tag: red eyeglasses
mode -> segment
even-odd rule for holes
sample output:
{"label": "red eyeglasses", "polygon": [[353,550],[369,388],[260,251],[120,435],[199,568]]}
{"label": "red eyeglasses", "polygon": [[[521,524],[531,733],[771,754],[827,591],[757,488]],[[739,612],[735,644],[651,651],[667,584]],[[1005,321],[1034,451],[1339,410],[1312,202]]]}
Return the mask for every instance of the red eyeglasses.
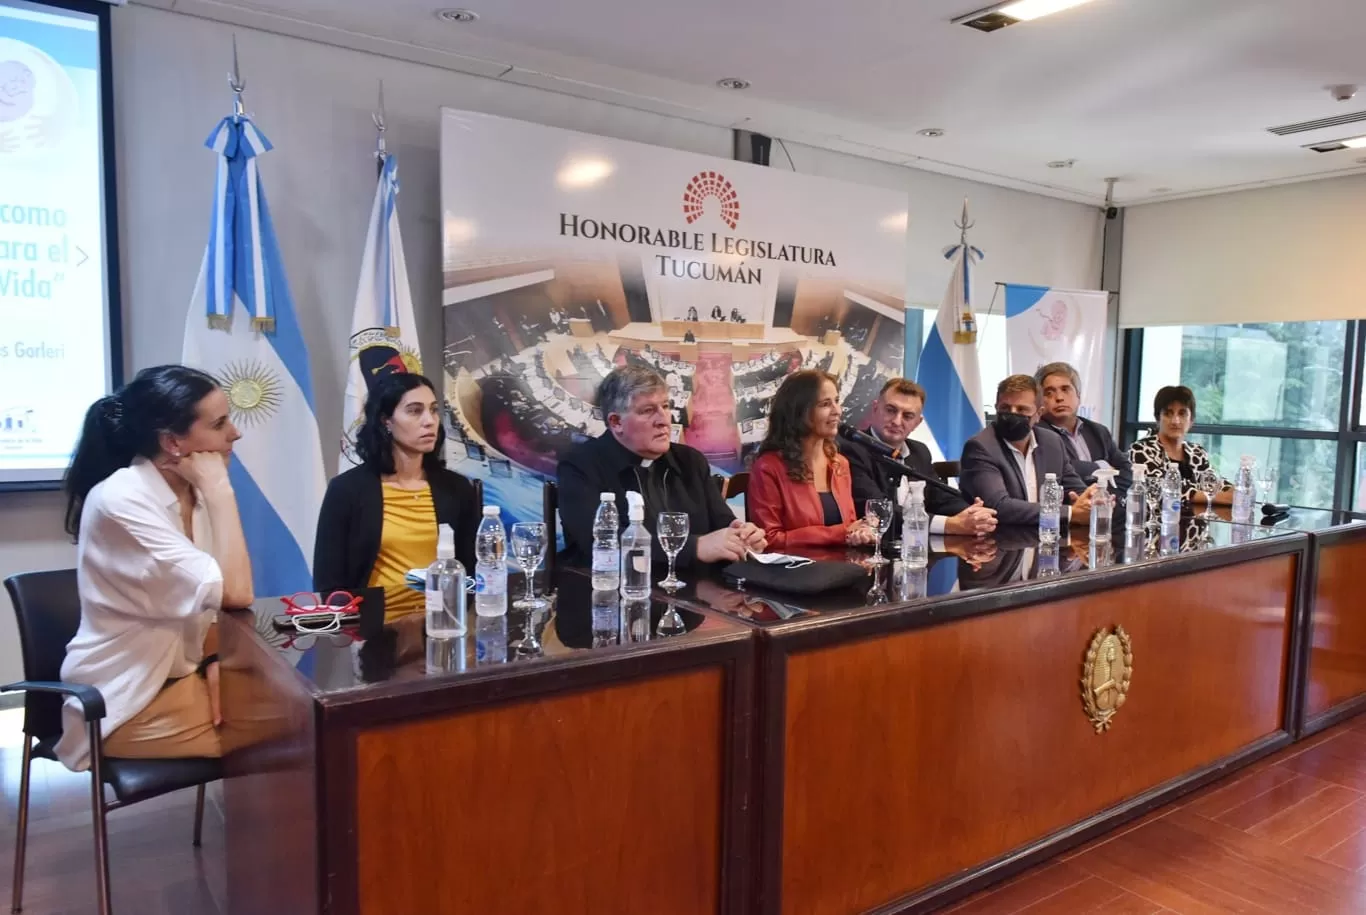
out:
{"label": "red eyeglasses", "polygon": [[312,592],[299,592],[280,599],[285,605],[285,614],[291,621],[295,630],[300,633],[311,634],[323,634],[340,631],[344,617],[356,614],[364,598],[343,590],[336,590],[323,598],[321,594]]}

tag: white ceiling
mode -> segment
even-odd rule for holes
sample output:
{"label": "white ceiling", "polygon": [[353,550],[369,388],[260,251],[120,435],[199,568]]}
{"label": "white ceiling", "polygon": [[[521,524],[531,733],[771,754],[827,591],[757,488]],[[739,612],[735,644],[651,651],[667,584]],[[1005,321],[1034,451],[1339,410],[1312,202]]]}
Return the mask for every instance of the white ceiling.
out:
{"label": "white ceiling", "polygon": [[[1043,19],[987,34],[950,24],[951,18],[980,9],[985,0],[542,0],[167,0],[139,1],[209,16],[725,126],[739,126],[795,141],[1076,200],[1100,201],[1109,175],[1118,177],[1116,201],[1131,203],[1366,171],[1366,149],[1318,154],[1301,145],[1366,132],[1366,124],[1288,137],[1273,136],[1265,127],[1366,110],[1366,0],[1101,0]],[[482,15],[477,23],[453,26],[434,19],[436,6],[463,3]],[[1326,86],[1360,82],[1364,91],[1348,103],[1333,101]],[[731,75],[753,82],[746,92],[720,91],[713,83]],[[1049,169],[1047,161],[1076,159],[1071,169]],[[915,132],[934,126],[947,132],[929,140]],[[775,145],[774,164],[786,161]]]}

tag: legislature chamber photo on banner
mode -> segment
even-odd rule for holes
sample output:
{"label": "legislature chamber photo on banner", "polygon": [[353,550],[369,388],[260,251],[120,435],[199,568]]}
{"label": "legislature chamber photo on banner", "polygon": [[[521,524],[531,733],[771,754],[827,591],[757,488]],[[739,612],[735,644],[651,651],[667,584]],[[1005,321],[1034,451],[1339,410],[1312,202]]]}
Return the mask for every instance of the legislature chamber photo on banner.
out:
{"label": "legislature chamber photo on banner", "polygon": [[606,428],[593,400],[598,383],[618,364],[649,365],[665,378],[672,394],[673,438],[704,452],[717,474],[729,475],[747,468],[766,432],[769,402],[788,373],[808,367],[836,375],[846,417],[856,423],[868,412],[885,378],[901,374],[904,356],[905,195],[888,191],[469,112],[444,110],[442,136],[443,282],[445,391],[451,424],[447,458],[452,469],[479,480],[514,517],[539,517],[541,480],[553,477],[559,454]]}

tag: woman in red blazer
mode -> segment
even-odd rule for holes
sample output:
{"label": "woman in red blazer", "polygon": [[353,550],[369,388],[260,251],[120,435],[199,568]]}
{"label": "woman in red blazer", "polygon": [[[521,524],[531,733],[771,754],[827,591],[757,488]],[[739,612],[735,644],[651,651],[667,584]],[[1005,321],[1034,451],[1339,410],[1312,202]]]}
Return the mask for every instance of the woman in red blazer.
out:
{"label": "woman in red blazer", "polygon": [[788,375],[773,398],[768,431],[752,468],[747,491],[748,518],[765,533],[771,552],[790,548],[839,545],[872,545],[877,535],[863,520],[856,520],[848,461],[839,453],[835,443],[841,413],[834,376],[817,370],[804,370]]}

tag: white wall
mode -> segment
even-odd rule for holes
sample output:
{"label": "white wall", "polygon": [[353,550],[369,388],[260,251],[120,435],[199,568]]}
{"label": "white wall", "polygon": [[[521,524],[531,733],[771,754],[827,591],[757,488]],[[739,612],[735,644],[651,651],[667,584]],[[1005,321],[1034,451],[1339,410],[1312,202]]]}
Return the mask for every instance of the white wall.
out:
{"label": "white wall", "polygon": [[[301,324],[310,346],[316,399],[325,443],[340,434],[346,348],[358,261],[374,188],[372,109],[379,80],[384,80],[390,147],[400,160],[400,214],[423,351],[434,362],[440,354],[439,107],[459,107],[723,157],[731,156],[731,133],[726,129],[144,7],[127,5],[112,12],[125,347],[129,370],[179,359],[186,309],[207,234],[214,156],[201,144],[232,102],[224,80],[233,33],[237,34],[248,111],[276,147],[260,164]],[[979,290],[989,298],[994,279],[1074,287],[1095,285],[1099,275],[1099,223],[1095,209],[789,143],[798,171],[908,190],[911,195],[911,302],[937,306],[948,277],[939,251],[957,238],[953,224],[965,195],[972,198],[975,243],[987,252]],[[71,564],[72,548],[60,529],[60,499],[52,493],[17,497],[0,495],[0,572]],[[8,607],[0,606],[0,678],[19,676],[18,654]],[[787,163],[775,147],[774,165]]]}
{"label": "white wall", "polygon": [[1120,312],[1120,325],[1202,324],[1360,318],[1366,315],[1366,176],[1349,176],[1183,200],[1130,207],[1126,210]]}

